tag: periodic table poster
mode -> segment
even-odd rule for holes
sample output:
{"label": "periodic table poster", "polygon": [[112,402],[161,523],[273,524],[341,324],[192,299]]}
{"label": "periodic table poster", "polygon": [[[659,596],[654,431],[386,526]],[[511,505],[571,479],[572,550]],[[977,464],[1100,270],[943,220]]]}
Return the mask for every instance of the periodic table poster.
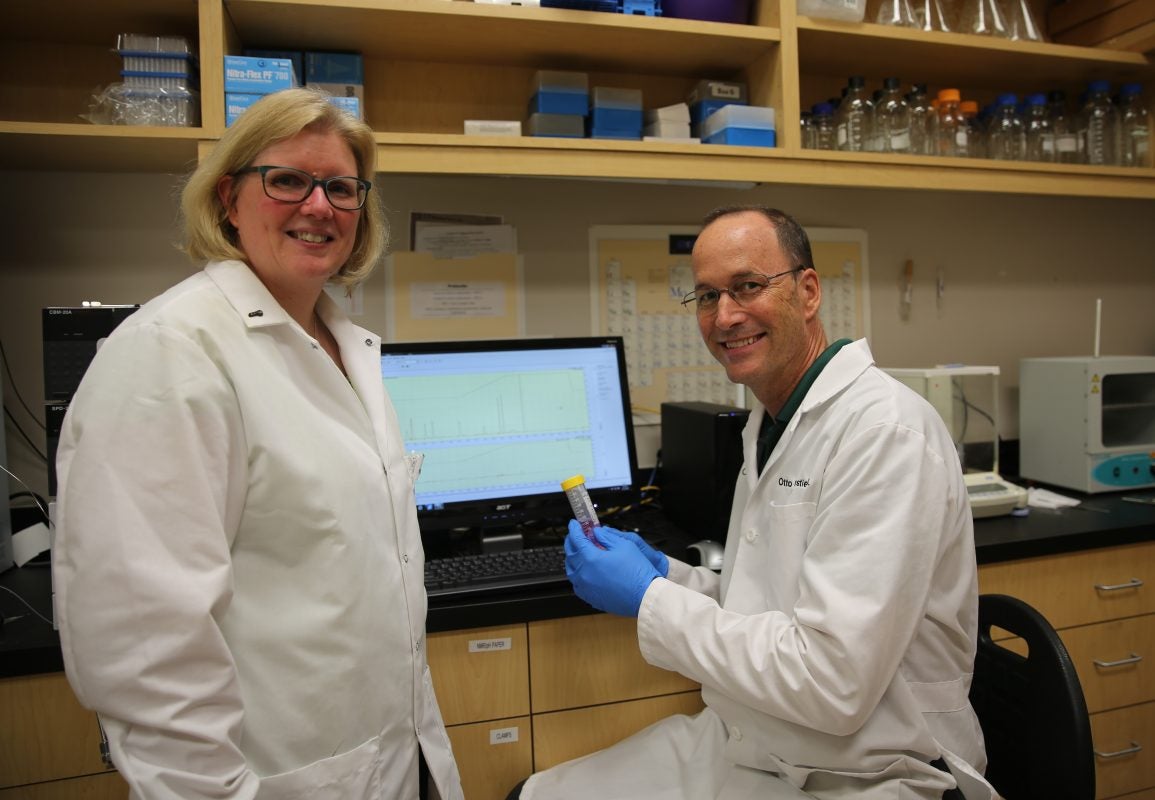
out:
{"label": "periodic table poster", "polygon": [[[744,387],[733,385],[702,343],[694,311],[679,304],[682,297],[694,288],[689,254],[698,226],[594,226],[590,232],[592,333],[624,337],[631,398],[638,421],[658,421],[662,401],[704,401],[730,405],[749,406]],[[823,303],[820,315],[829,339],[858,338],[869,335],[869,311],[866,233],[855,229],[807,228],[817,269],[823,284]]]}

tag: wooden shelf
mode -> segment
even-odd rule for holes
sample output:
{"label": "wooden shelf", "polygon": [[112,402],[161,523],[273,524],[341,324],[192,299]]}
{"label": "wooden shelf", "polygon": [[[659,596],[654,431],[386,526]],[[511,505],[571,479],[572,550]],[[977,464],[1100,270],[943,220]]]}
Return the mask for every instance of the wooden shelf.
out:
{"label": "wooden shelf", "polygon": [[542,68],[707,76],[739,71],[773,48],[781,37],[777,28],[579,11],[422,0],[344,0],[318,3],[314,0],[228,0],[228,17],[246,47],[259,47],[360,50],[365,56],[426,62],[518,66]]}
{"label": "wooden shelf", "polygon": [[[1080,87],[1093,77],[1155,85],[1155,68],[1146,56],[1127,52],[820,20],[793,14],[793,0],[757,0],[756,18],[765,24],[746,25],[438,0],[149,0],[104,0],[96,14],[85,0],[62,0],[56,14],[46,15],[38,0],[6,0],[4,33],[0,35],[0,107],[10,119],[0,122],[0,169],[184,173],[218,139],[223,122],[220,55],[248,47],[360,50],[366,58],[366,116],[377,132],[381,170],[388,174],[483,175],[653,181],[702,181],[1155,199],[1155,169],[1121,169],[799,150],[798,106],[829,95],[852,73],[874,80],[896,73],[908,81],[957,86],[979,99],[984,92]],[[648,107],[678,102],[701,77],[747,80],[752,102],[777,108],[780,147],[774,149],[620,141],[462,136],[462,119],[516,119],[524,115],[529,79],[536,68],[588,71],[592,84],[641,88]],[[118,32],[182,34],[199,43],[202,57],[202,128],[132,128],[74,123],[97,82],[116,80],[116,61],[108,58]],[[54,47],[62,67],[49,75],[30,70],[29,55]]]}
{"label": "wooden shelf", "polygon": [[0,13],[4,26],[0,41],[33,42],[56,44],[81,44],[104,43],[110,51],[115,48],[118,33],[146,33],[150,35],[186,35],[196,42],[196,0],[102,0],[90,7],[85,0],[66,0],[48,5],[42,0],[3,0]]}
{"label": "wooden shelf", "polygon": [[644,142],[410,134],[379,134],[378,169],[385,174],[454,174],[538,177],[577,177],[671,182],[704,181],[1033,194],[1155,199],[1155,169],[1134,169],[999,162],[981,159],[948,159],[814,151],[788,152],[781,149]]}
{"label": "wooden shelf", "polygon": [[205,137],[200,128],[115,126],[65,123],[28,123],[0,121],[0,169],[44,171],[185,173],[196,163],[198,142]]}
{"label": "wooden shelf", "polygon": [[869,23],[843,23],[798,16],[799,72],[844,76],[855,74],[876,75],[902,74],[907,81],[943,86],[984,87],[998,92],[1008,85],[1035,84],[1038,91],[1052,85],[1083,84],[1098,77],[1121,81],[1150,79],[1155,73],[1151,63],[1143,54],[1120,51],[1037,42],[1025,42],[968,34],[929,32]]}

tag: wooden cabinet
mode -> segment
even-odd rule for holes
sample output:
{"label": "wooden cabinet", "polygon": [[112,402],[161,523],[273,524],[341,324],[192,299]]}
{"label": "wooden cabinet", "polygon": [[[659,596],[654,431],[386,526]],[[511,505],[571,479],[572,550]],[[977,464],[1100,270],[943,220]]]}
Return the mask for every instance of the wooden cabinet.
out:
{"label": "wooden cabinet", "polygon": [[[673,713],[695,713],[703,708],[698,685],[682,676],[647,665],[638,651],[635,620],[601,614],[555,620],[430,634],[426,639],[430,673],[469,800],[502,800],[515,784],[537,770],[601,749]],[[99,756],[99,732],[95,717],[78,704],[62,672],[0,680],[0,800],[124,800],[129,790],[120,775],[104,767]]]}
{"label": "wooden cabinet", "polygon": [[561,763],[605,748],[664,718],[677,714],[694,715],[704,707],[699,690],[663,696],[542,714],[534,716],[534,761],[536,770],[543,770]]}
{"label": "wooden cabinet", "polygon": [[427,657],[434,686],[458,764],[467,798],[502,800],[514,785],[533,771],[532,737],[530,720],[529,665],[526,625],[515,625],[431,634],[427,638]]}
{"label": "wooden cabinet", "polygon": [[637,644],[637,620],[602,614],[534,622],[529,625],[530,655],[532,680],[532,702],[534,713],[581,707],[697,690],[699,685],[678,674],[650,666],[642,657]]}
{"label": "wooden cabinet", "polygon": [[[983,104],[1001,93],[1058,88],[1074,99],[1091,78],[1149,81],[1155,71],[1147,57],[1127,52],[827,21],[795,15],[795,0],[754,0],[752,24],[742,25],[556,9],[426,0],[140,0],[60,0],[49,15],[36,0],[5,0],[0,15],[0,168],[30,170],[182,171],[221,135],[224,126],[222,56],[251,48],[360,50],[365,60],[365,113],[380,142],[380,170],[393,173],[704,180],[1144,198],[1155,198],[1155,169],[1102,168],[816,151],[801,148],[801,109],[838,93],[849,74],[862,74],[871,86],[889,76],[957,89]],[[464,119],[523,119],[532,75],[538,68],[588,71],[591,85],[641,89],[648,108],[680,102],[701,77],[746,81],[751,103],[776,109],[778,148],[521,137],[468,137],[462,134]],[[110,51],[120,32],[179,34],[198,44],[201,62],[201,127],[180,129],[90,125],[81,120],[94,86],[118,80],[119,59]]]}
{"label": "wooden cabinet", "polygon": [[637,645],[636,620],[602,614],[529,623],[534,724],[534,754],[536,771],[604,748],[665,717],[679,713],[692,714],[703,709],[699,685],[683,676],[646,664]]}
{"label": "wooden cabinet", "polygon": [[92,800],[124,800],[128,793],[127,785],[120,776],[103,765],[99,752],[100,735],[95,715],[79,706],[63,673],[54,673],[13,678],[0,679],[0,800],[67,800],[85,798]]}
{"label": "wooden cabinet", "polygon": [[635,620],[600,614],[502,627],[430,634],[428,648],[431,673],[462,777],[466,796],[473,800],[502,800],[514,785],[534,771],[604,748],[673,713],[695,713],[703,708],[698,685],[677,674],[652,667],[643,660],[637,645]]}
{"label": "wooden cabinet", "polygon": [[516,718],[451,726],[447,729],[461,777],[465,796],[471,800],[504,800],[510,789],[533,772],[533,747],[530,717]]}
{"label": "wooden cabinet", "polygon": [[483,628],[432,634],[428,636],[427,654],[432,680],[444,721],[447,725],[529,715],[529,662],[527,652],[527,636],[525,624],[492,628]]}
{"label": "wooden cabinet", "polygon": [[1146,543],[985,565],[979,569],[980,592],[1009,594],[1025,600],[1040,611],[1059,632],[1075,664],[1091,715],[1093,740],[1096,753],[1097,798],[1125,797],[1132,800],[1155,796],[1155,542]]}

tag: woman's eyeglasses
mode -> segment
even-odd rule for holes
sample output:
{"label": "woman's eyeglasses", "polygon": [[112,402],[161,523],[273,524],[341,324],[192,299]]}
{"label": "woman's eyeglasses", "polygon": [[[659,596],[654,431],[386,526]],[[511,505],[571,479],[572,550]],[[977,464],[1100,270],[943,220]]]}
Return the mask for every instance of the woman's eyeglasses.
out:
{"label": "woman's eyeglasses", "polygon": [[283,202],[300,203],[307,199],[317,185],[321,186],[328,201],[334,208],[342,210],[357,210],[363,207],[372,184],[368,181],[349,176],[341,176],[324,179],[318,179],[303,171],[290,167],[264,165],[247,167],[236,171],[234,175],[259,173],[264,191],[269,198]]}

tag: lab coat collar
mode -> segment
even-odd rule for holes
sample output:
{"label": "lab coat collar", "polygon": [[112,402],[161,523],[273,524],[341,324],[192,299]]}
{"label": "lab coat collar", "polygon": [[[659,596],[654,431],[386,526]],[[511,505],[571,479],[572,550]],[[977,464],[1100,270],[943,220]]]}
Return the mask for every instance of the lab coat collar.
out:
{"label": "lab coat collar", "polygon": [[204,271],[234,308],[249,329],[288,324],[291,318],[256,275],[245,263],[237,260],[209,262]]}
{"label": "lab coat collar", "polygon": [[[333,298],[323,291],[316,306],[318,315],[330,332],[338,345],[350,383],[365,403],[366,409],[376,426],[384,421],[376,415],[384,395],[379,366],[380,336],[353,323]],[[366,358],[366,351],[373,355]]]}
{"label": "lab coat collar", "polygon": [[[836,396],[853,383],[856,378],[873,364],[873,358],[865,339],[860,339],[843,346],[824,367],[806,393],[782,434],[782,439],[788,439],[806,414]],[[757,404],[750,414],[742,434],[746,461],[745,466],[754,481],[765,471],[766,467],[774,463],[781,447],[781,438],[768,457],[767,463],[760,472],[757,467],[757,440],[763,419],[768,413],[763,405]]]}
{"label": "lab coat collar", "polygon": [[875,362],[865,338],[844,345],[834,356],[818,376],[803,399],[798,409],[798,413],[804,413],[813,409],[826,402],[841,392]]}
{"label": "lab coat collar", "polygon": [[368,348],[379,353],[381,339],[378,335],[353,323],[333,298],[326,292],[322,292],[316,307],[318,315],[335,339],[341,345],[343,352],[347,345],[355,344],[360,349]]}

